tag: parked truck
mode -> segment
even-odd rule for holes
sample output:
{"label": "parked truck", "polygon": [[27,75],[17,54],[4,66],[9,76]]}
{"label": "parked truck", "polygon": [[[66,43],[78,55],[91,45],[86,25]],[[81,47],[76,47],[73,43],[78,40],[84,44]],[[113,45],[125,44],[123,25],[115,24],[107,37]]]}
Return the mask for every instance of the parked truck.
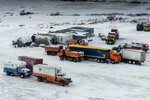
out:
{"label": "parked truck", "polygon": [[128,63],[134,64],[141,65],[142,62],[143,64],[146,58],[146,53],[145,52],[141,50],[127,49],[123,49],[121,50],[122,60],[123,62]]}
{"label": "parked truck", "polygon": [[4,73],[5,71],[7,75],[16,76],[20,76],[21,78],[30,77],[31,75],[32,74],[30,69],[26,68],[26,62],[20,61],[6,61],[4,64]]}
{"label": "parked truck", "polygon": [[48,82],[57,83],[62,86],[68,85],[68,84],[72,82],[71,79],[72,78],[67,78],[65,77],[65,73],[63,73],[61,72],[61,68],[57,67],[54,67],[49,65],[41,64],[36,64],[38,65],[34,65],[33,68],[33,75],[36,76],[38,81],[41,82]]}
{"label": "parked truck", "polygon": [[143,29],[143,21],[142,23],[138,23],[136,27],[137,31],[143,31],[144,27]]}
{"label": "parked truck", "polygon": [[114,50],[112,50],[105,48],[96,47],[88,46],[75,45],[71,44],[73,45],[69,45],[69,49],[73,51],[80,51],[84,52],[84,58],[87,59],[96,59],[98,63],[99,62],[103,63],[106,62],[106,63],[111,62],[112,64],[116,63],[119,63],[121,61],[121,57],[120,53],[119,53]]}
{"label": "parked truck", "polygon": [[85,39],[79,39],[75,40],[67,40],[67,42],[65,43],[70,44],[75,44],[84,45],[88,45],[88,41]]}
{"label": "parked truck", "polygon": [[62,49],[63,49],[63,45],[59,45],[61,46],[45,46],[45,50],[48,56],[49,55],[57,55],[58,52]]}
{"label": "parked truck", "polygon": [[39,64],[43,64],[43,59],[41,58],[36,58],[25,56],[20,56],[19,55],[18,60],[26,62],[27,65],[25,66],[32,71],[31,72],[33,71],[33,65]]}
{"label": "parked truck", "polygon": [[80,51],[72,51],[68,48],[64,48],[66,49],[61,49],[59,53],[60,60],[65,60],[63,59],[73,61],[75,62],[80,61],[83,59],[84,55],[84,53]]}
{"label": "parked truck", "polygon": [[118,29],[112,29],[110,33],[108,33],[108,35],[106,39],[106,44],[115,44],[115,42],[118,38],[119,40],[119,34]]}
{"label": "parked truck", "polygon": [[148,23],[144,23],[143,26],[143,30],[146,31],[150,31],[150,24]]}

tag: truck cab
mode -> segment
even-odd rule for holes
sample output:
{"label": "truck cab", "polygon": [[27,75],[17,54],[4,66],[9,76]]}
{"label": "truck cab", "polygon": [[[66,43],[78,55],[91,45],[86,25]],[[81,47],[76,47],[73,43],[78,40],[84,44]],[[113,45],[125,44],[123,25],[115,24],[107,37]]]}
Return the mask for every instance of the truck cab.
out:
{"label": "truck cab", "polygon": [[30,77],[31,75],[31,70],[27,68],[26,67],[26,63],[22,61],[8,61],[4,63],[4,73],[5,71],[7,75],[16,76],[20,76],[21,78]]}
{"label": "truck cab", "polygon": [[137,31],[143,31],[143,23],[138,23],[136,27]]}
{"label": "truck cab", "polygon": [[149,49],[149,45],[147,44],[142,43],[143,47],[143,50],[147,52]]}
{"label": "truck cab", "polygon": [[146,31],[150,31],[150,24],[146,23],[144,24],[143,25],[143,30]]}
{"label": "truck cab", "polygon": [[116,39],[118,39],[116,37],[116,33],[114,32],[110,32],[110,34],[109,32],[106,40],[106,44],[114,44]]}
{"label": "truck cab", "polygon": [[112,64],[119,63],[121,60],[121,54],[118,52],[114,50],[111,50],[110,52],[110,56],[111,62]]}

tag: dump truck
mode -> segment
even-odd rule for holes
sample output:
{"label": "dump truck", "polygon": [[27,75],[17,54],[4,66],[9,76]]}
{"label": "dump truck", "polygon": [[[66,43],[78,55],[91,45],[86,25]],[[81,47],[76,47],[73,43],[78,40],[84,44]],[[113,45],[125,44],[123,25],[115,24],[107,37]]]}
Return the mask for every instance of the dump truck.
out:
{"label": "dump truck", "polygon": [[30,77],[31,75],[32,74],[30,69],[26,68],[26,62],[20,61],[6,61],[4,64],[4,73],[5,71],[7,75],[16,76],[20,76],[21,78]]}
{"label": "dump truck", "polygon": [[59,67],[54,67],[49,65],[43,64],[36,64],[38,65],[34,65],[33,68],[33,76],[36,76],[38,81],[41,82],[48,82],[57,83],[62,86],[68,85],[68,84],[72,82],[71,78],[67,78],[65,77],[65,73],[63,73],[61,72],[61,68]]}
{"label": "dump truck", "polygon": [[81,61],[83,60],[84,54],[83,52],[77,51],[71,51],[67,46],[65,49],[61,49],[59,53],[60,60],[65,60],[63,59],[67,60],[74,61],[74,62]]}
{"label": "dump truck", "polygon": [[107,62],[105,63],[111,62],[112,64],[119,63],[121,61],[121,57],[120,53],[119,53],[114,50],[112,50],[105,48],[96,47],[90,46],[75,45],[71,44],[73,45],[69,45],[69,49],[73,51],[80,51],[84,52],[84,58],[87,59],[96,59],[98,63],[99,62],[103,63]]}
{"label": "dump truck", "polygon": [[19,55],[18,60],[26,62],[27,65],[25,66],[32,71],[30,72],[33,72],[33,65],[39,64],[43,64],[43,59],[41,58],[36,58],[25,56],[20,56]]}
{"label": "dump truck", "polygon": [[57,55],[58,52],[62,49],[63,49],[63,45],[59,45],[61,46],[45,46],[45,50],[48,56],[49,55]]}
{"label": "dump truck", "polygon": [[75,44],[84,45],[88,45],[88,41],[85,39],[78,39],[76,40],[67,40],[66,43],[69,44]]}
{"label": "dump truck", "polygon": [[123,49],[121,50],[122,60],[123,62],[128,63],[134,64],[141,65],[142,62],[143,64],[146,58],[146,53],[145,52],[141,50],[127,49]]}

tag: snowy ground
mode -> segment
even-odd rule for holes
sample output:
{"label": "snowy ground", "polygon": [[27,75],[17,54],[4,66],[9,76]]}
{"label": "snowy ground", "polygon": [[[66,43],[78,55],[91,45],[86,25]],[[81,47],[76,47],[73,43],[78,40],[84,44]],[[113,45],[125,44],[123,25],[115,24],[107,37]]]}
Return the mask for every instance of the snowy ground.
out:
{"label": "snowy ground", "polygon": [[[18,0],[14,0],[12,3],[11,0],[4,1],[1,0],[0,3],[0,66],[0,100],[19,100],[80,100],[150,100],[150,62],[150,57],[148,52],[146,62],[141,66],[126,64],[122,63],[113,65],[111,64],[102,64],[94,62],[89,61],[85,61],[77,63],[72,62],[68,61],[60,61],[58,56],[47,56],[43,48],[13,48],[11,45],[11,41],[21,36],[30,36],[35,33],[40,32],[46,32],[52,30],[67,28],[73,26],[82,26],[91,27],[95,28],[95,34],[96,36],[92,38],[94,40],[89,44],[93,46],[111,48],[112,46],[107,45],[97,37],[98,33],[102,33],[106,35],[110,30],[112,28],[118,28],[120,32],[121,39],[118,40],[115,45],[118,45],[119,43],[142,42],[150,44],[150,32],[137,32],[135,28],[136,24],[130,22],[131,20],[136,19],[149,20],[149,16],[131,17],[126,14],[149,13],[150,10],[145,10],[150,7],[149,4],[135,5],[131,5],[124,3],[115,3],[111,4],[107,3],[85,3],[81,2],[80,4],[69,2],[54,2],[46,0],[39,2],[37,0],[29,1],[31,0],[24,1]],[[40,57],[44,59],[44,63],[51,65],[61,66],[63,71],[67,74],[67,76],[72,78],[73,82],[69,86],[63,87],[56,84],[49,84],[41,83],[37,82],[36,78],[32,77],[27,79],[22,79],[18,77],[14,77],[6,76],[3,72],[3,61],[10,59],[17,59],[17,57],[24,55],[35,57]],[[117,17],[121,17],[126,18],[125,22],[121,22],[117,21],[100,23],[94,24],[89,24],[96,20],[105,20],[107,16],[86,16],[89,14],[102,14],[104,13],[123,13],[126,15],[117,15]],[[34,13],[33,15],[24,16],[20,16],[19,12],[25,9],[26,11],[30,11]],[[51,13],[55,13],[59,11],[62,16],[50,16]],[[54,29],[49,29],[50,25],[54,27]],[[81,16],[73,16],[73,14],[78,14]],[[21,27],[18,25],[25,25]]]}

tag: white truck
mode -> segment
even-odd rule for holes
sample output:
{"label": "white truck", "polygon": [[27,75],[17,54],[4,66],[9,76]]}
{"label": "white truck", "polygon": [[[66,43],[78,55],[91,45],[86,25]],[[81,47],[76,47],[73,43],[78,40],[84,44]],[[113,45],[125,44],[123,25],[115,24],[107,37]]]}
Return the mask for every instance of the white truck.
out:
{"label": "white truck", "polygon": [[31,75],[32,74],[30,69],[26,68],[26,62],[20,61],[6,61],[4,64],[4,73],[5,71],[7,75],[16,76],[20,76],[21,78],[30,77]]}
{"label": "white truck", "polygon": [[145,52],[141,50],[127,49],[123,49],[121,50],[122,60],[123,62],[128,63],[134,64],[141,65],[142,61],[143,62],[143,64],[146,59],[146,53]]}
{"label": "white truck", "polygon": [[41,82],[50,82],[57,83],[62,86],[67,85],[68,85],[71,81],[72,83],[71,78],[65,78],[65,73],[61,73],[61,68],[59,67],[54,67],[49,65],[43,64],[36,64],[38,65],[34,65],[33,68],[33,75],[36,76],[38,81]]}

